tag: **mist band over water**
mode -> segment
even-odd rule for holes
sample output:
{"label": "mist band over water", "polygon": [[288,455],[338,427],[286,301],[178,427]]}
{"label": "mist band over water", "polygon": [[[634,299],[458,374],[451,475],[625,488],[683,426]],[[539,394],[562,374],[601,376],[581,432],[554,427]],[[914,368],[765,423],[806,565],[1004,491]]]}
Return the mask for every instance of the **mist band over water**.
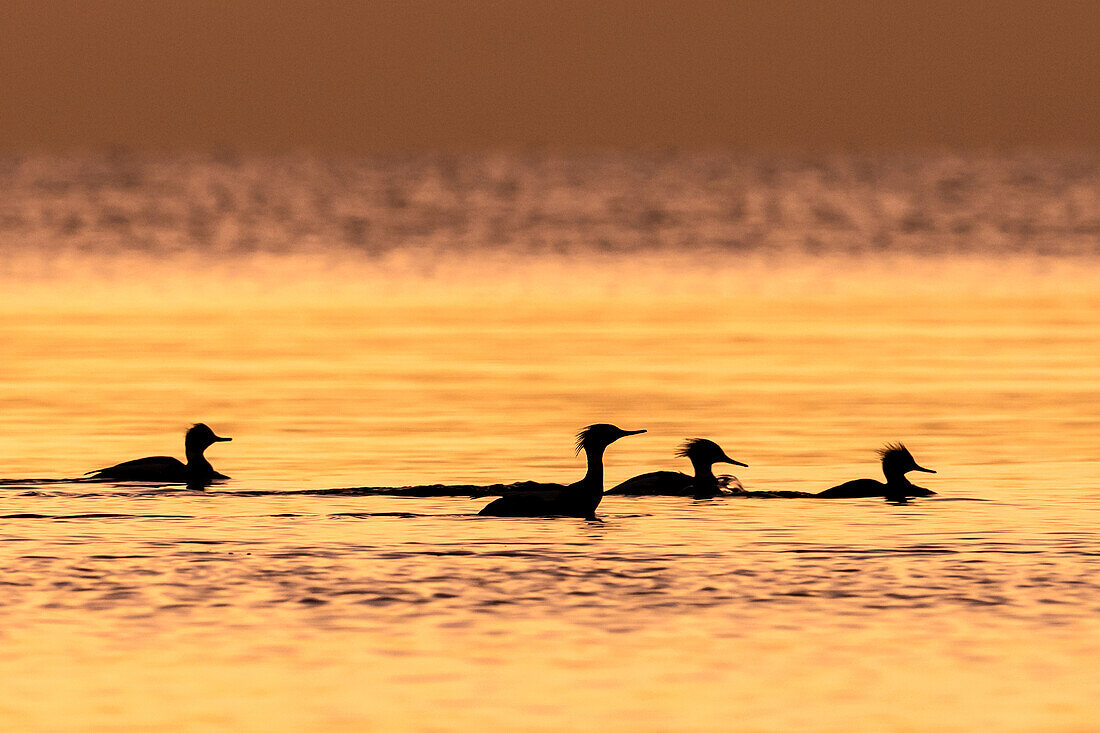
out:
{"label": "mist band over water", "polygon": [[67,157],[29,156],[0,158],[0,252],[9,257],[19,253],[138,253],[160,258],[184,252],[214,256],[346,249],[372,258],[394,252],[532,255],[603,253],[637,254],[648,250],[786,254],[1024,254],[1093,255],[1100,253],[1100,159],[1093,153],[993,155],[857,155],[768,157],[714,153],[592,154],[514,153],[337,158],[310,156],[116,154]]}

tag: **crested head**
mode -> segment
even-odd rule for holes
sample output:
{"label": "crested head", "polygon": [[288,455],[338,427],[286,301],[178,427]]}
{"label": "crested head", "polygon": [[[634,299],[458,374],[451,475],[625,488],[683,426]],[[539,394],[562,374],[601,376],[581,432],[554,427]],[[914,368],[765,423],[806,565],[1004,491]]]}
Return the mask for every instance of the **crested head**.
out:
{"label": "crested head", "polygon": [[907,447],[903,444],[899,442],[897,443],[887,443],[876,452],[884,462],[888,460],[893,461],[900,461],[904,459],[909,461],[913,461],[913,457]]}
{"label": "crested head", "polygon": [[695,457],[704,457],[712,455],[723,455],[724,453],[718,444],[710,440],[702,438],[693,438],[684,442],[676,452],[677,456],[690,458]]}
{"label": "crested head", "polygon": [[883,470],[887,475],[894,474],[902,474],[912,471],[918,471],[930,473],[936,472],[919,466],[906,446],[899,442],[886,444],[883,448],[878,451],[882,461]]}
{"label": "crested head", "polygon": [[693,438],[684,442],[676,452],[678,456],[685,457],[694,462],[727,463],[744,466],[744,464],[729,458],[718,444],[708,439],[700,438]]}
{"label": "crested head", "polygon": [[185,441],[187,445],[197,445],[208,446],[216,442],[231,441],[231,438],[218,437],[205,423],[196,423],[186,433]]}
{"label": "crested head", "polygon": [[578,432],[576,438],[576,450],[578,454],[582,449],[603,448],[622,437],[646,432],[644,429],[627,431],[610,424],[592,424]]}
{"label": "crested head", "polygon": [[204,439],[214,435],[213,430],[203,423],[197,423],[188,429],[186,436],[188,439],[197,440]]}

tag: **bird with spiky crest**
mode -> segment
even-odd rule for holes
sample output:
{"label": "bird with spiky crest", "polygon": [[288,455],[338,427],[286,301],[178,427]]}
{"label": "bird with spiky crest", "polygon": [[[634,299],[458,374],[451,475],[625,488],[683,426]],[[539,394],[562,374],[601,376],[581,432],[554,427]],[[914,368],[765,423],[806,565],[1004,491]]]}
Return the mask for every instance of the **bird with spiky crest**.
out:
{"label": "bird with spiky crest", "polygon": [[912,497],[936,495],[933,491],[912,484],[905,475],[912,471],[935,473],[937,472],[918,465],[909,450],[900,442],[887,444],[877,452],[881,460],[883,473],[886,479],[885,483],[872,479],[860,479],[847,482],[816,494],[817,498],[847,498],[884,497],[889,501],[902,502]]}
{"label": "bird with spiky crest", "polygon": [[747,467],[744,463],[730,458],[718,444],[706,438],[693,438],[684,442],[676,451],[677,456],[687,458],[693,466],[693,475],[672,471],[659,471],[642,474],[628,479],[607,492],[609,494],[635,496],[691,496],[698,499],[744,492],[739,480],[732,476],[715,477],[713,467],[717,462]]}
{"label": "bird with spiky crest", "polygon": [[228,479],[228,477],[215,471],[204,455],[206,449],[214,443],[230,441],[228,437],[219,437],[205,424],[197,423],[188,430],[185,437],[185,454],[188,462],[184,463],[173,457],[163,456],[148,457],[125,462],[87,473],[88,481],[132,481],[187,484],[191,488],[202,488],[215,481]]}
{"label": "bird with spiky crest", "polygon": [[576,451],[578,455],[582,450],[586,454],[587,472],[580,482],[559,488],[536,491],[511,492],[495,500],[481,510],[478,514],[489,516],[533,517],[548,517],[567,516],[595,520],[595,511],[603,497],[603,455],[608,445],[623,437],[647,432],[643,430],[624,430],[610,424],[592,424],[580,431],[577,436]]}

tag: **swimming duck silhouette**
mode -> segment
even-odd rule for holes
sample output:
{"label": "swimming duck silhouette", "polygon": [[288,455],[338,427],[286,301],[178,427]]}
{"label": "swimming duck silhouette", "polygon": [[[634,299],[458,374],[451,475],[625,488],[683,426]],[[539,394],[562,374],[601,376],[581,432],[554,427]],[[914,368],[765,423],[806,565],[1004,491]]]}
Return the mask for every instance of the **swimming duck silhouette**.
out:
{"label": "swimming duck silhouette", "polygon": [[744,492],[741,483],[734,477],[717,478],[712,469],[715,463],[726,463],[744,467],[748,465],[728,457],[718,444],[708,439],[695,438],[687,441],[677,450],[676,455],[688,458],[693,466],[694,476],[672,471],[659,471],[647,473],[630,478],[608,491],[607,494],[641,496],[665,495],[703,498]]}
{"label": "swimming duck silhouette", "polygon": [[910,497],[935,495],[936,492],[914,485],[905,477],[907,473],[913,471],[936,473],[936,471],[919,466],[907,448],[901,443],[887,445],[879,451],[886,483],[871,479],[860,479],[847,482],[815,494],[819,498],[845,498],[884,497],[892,501],[903,501]]}
{"label": "swimming duck silhouette", "polygon": [[173,457],[163,456],[149,457],[125,462],[84,474],[93,480],[140,481],[163,483],[183,483],[193,487],[202,487],[216,480],[222,480],[230,478],[215,471],[205,457],[204,452],[209,446],[217,442],[232,441],[227,437],[219,437],[205,424],[197,423],[188,430],[185,437],[186,464]]}
{"label": "swimming duck silhouette", "polygon": [[608,445],[623,437],[647,432],[643,430],[624,430],[610,424],[592,424],[578,433],[576,452],[585,451],[587,463],[587,472],[581,481],[556,489],[510,493],[495,500],[481,510],[478,515],[493,516],[530,517],[568,516],[595,520],[595,511],[603,496],[603,454]]}

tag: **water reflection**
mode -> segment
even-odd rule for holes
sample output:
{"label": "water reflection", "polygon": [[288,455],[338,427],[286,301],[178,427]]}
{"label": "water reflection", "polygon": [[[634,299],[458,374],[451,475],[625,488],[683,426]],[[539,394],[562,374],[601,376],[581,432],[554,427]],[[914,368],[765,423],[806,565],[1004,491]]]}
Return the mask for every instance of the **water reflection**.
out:
{"label": "water reflection", "polygon": [[[374,162],[313,167],[283,162],[144,161],[124,191],[101,165],[27,159],[11,169],[0,239],[33,243],[1,250],[0,358],[0,549],[1,719],[20,730],[151,728],[340,729],[545,730],[728,730],[733,720],[747,729],[1091,729],[1100,692],[1095,466],[1100,318],[1094,261],[1034,258],[1045,242],[1087,255],[1096,212],[1095,167],[1051,160],[938,159],[916,167],[780,164],[766,174],[734,162],[707,180],[696,158],[673,156],[645,189],[635,168],[597,161],[526,161],[505,187],[476,159],[439,173],[430,161],[410,162],[382,186]],[[601,521],[478,518],[484,498],[377,494],[375,486],[501,486],[532,478],[566,484],[580,473],[568,439],[578,426],[606,421],[649,429],[644,439],[618,441],[603,462],[606,488],[645,471],[680,469],[674,450],[687,435],[712,435],[753,466],[744,476],[748,490],[816,492],[866,472],[869,448],[902,435],[915,455],[938,471],[932,496],[911,501],[606,496]],[[111,456],[152,455],[195,418],[236,438],[216,463],[232,480],[196,493],[182,486],[66,481]],[[844,255],[847,240],[861,253],[876,245],[897,257]],[[809,258],[787,254],[813,239],[822,251]],[[975,253],[1027,250],[1013,263]],[[343,250],[380,250],[368,264]],[[946,246],[959,258],[927,258]],[[334,169],[356,185],[332,183]]]}

